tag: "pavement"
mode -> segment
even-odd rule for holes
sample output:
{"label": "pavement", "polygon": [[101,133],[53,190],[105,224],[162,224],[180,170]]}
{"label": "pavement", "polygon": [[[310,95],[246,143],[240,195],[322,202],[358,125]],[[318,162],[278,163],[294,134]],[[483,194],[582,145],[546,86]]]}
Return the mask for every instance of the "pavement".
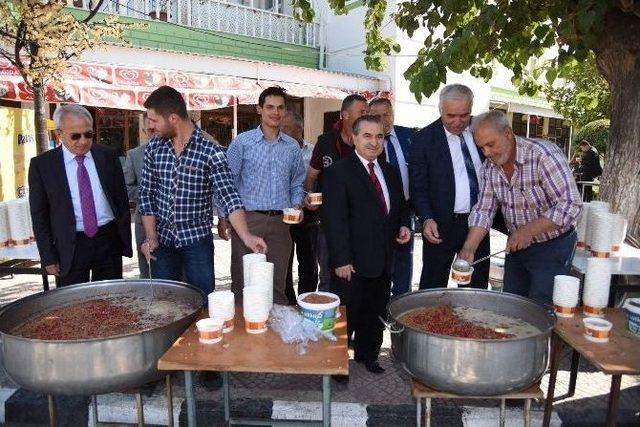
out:
{"label": "pavement", "polygon": [[[332,381],[332,426],[416,426],[416,404],[410,393],[410,377],[391,356],[390,339],[386,333],[380,360],[386,371],[383,375],[370,374],[360,364],[350,361],[350,380],[346,385]],[[232,415],[262,417],[274,419],[321,419],[321,379],[316,376],[237,373],[231,375]],[[552,426],[604,426],[607,409],[610,378],[581,361],[575,396],[555,403],[552,419]],[[49,425],[46,396],[18,388],[2,371],[0,375],[0,421],[8,425]],[[499,402],[494,400],[440,399],[433,402],[432,426],[498,426]],[[113,393],[98,396],[98,420],[102,423],[137,423],[134,394]],[[87,396],[57,396],[58,426],[76,426],[95,425]],[[640,376],[623,376],[618,418],[618,426],[640,426]],[[224,425],[221,389],[211,391],[202,387],[197,374],[195,380],[198,424],[209,426]],[[143,399],[146,425],[168,425],[168,418],[165,382],[145,386]],[[0,277],[0,305],[42,290],[40,276]],[[230,287],[230,243],[215,238],[216,288]],[[176,372],[173,376],[174,425],[187,426],[182,374]],[[570,352],[563,354],[557,380],[556,395],[562,394],[568,389]],[[521,405],[507,407],[506,426],[524,426]],[[414,285],[416,289],[421,267],[421,240],[417,237],[414,255]],[[124,258],[124,277],[138,277],[137,259]],[[541,426],[544,400],[532,404],[532,426]],[[498,233],[492,233],[492,253],[505,247],[506,237]],[[548,378],[545,374],[540,388],[546,393]]]}

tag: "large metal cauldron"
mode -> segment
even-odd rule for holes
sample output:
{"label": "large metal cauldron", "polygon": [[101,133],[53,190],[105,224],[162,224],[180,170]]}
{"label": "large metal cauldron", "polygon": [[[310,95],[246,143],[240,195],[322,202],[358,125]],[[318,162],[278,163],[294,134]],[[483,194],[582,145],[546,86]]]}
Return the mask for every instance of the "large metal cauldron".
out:
{"label": "large metal cauldron", "polygon": [[[521,390],[538,381],[546,370],[550,335],[556,319],[553,311],[529,299],[508,293],[471,289],[438,289],[421,291],[403,295],[392,300],[387,307],[390,322],[387,326],[392,330],[392,348],[394,355],[411,375],[420,381],[436,389],[461,395],[494,396]],[[416,308],[433,306],[449,303],[454,306],[463,306],[492,311],[499,314],[521,319],[538,328],[541,332],[537,335],[524,338],[504,339],[475,339],[451,337],[423,332],[401,324],[397,319],[408,311]]]}
{"label": "large metal cauldron", "polygon": [[23,298],[7,306],[0,311],[1,356],[4,368],[10,378],[23,388],[49,394],[86,395],[126,390],[160,378],[162,374],[157,371],[157,360],[195,319],[204,303],[204,293],[198,289],[184,283],[160,280],[153,280],[154,295],[166,294],[177,295],[194,308],[190,314],[167,325],[131,334],[97,339],[59,341],[32,339],[11,335],[11,331],[26,320],[39,313],[96,297],[103,296],[142,294],[149,295],[151,291],[148,280],[111,280],[79,284]]}

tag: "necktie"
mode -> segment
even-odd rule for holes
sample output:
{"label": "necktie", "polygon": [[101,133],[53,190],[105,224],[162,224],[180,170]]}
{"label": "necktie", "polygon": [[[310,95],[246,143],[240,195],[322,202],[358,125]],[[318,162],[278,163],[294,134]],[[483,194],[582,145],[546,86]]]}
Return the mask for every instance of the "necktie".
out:
{"label": "necktie", "polygon": [[375,188],[377,194],[378,202],[383,212],[386,214],[388,213],[385,199],[381,184],[374,170],[374,162],[368,163],[369,173],[370,178]]}
{"label": "necktie", "polygon": [[388,161],[394,168],[400,172],[400,168],[395,148],[391,140],[390,135],[386,135],[385,138],[385,145],[388,157]]}
{"label": "necktie", "polygon": [[479,190],[479,185],[478,180],[473,162],[468,148],[465,141],[463,134],[460,134],[459,136],[461,148],[463,154],[466,171],[467,172],[470,190],[470,208],[472,208],[477,202]]}
{"label": "necktie", "polygon": [[77,178],[80,197],[81,208],[84,228],[84,232],[90,239],[96,235],[98,229],[96,212],[90,178],[84,163],[85,156],[76,156],[75,159],[78,165],[77,172]]}

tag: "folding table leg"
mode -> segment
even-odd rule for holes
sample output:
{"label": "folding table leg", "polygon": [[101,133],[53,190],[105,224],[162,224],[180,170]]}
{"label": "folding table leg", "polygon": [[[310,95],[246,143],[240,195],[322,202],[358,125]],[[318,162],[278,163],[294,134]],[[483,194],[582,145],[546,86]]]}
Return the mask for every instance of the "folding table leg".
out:
{"label": "folding table leg", "polygon": [[421,427],[422,404],[422,398],[420,397],[416,397],[416,425],[417,427]]}
{"label": "folding table leg", "polygon": [[431,427],[431,415],[432,411],[431,404],[431,398],[426,398],[425,401],[425,426],[427,427]]}
{"label": "folding table leg", "polygon": [[580,354],[577,350],[572,350],[571,371],[570,369],[569,387],[568,392],[566,397],[573,397],[575,394],[576,385],[579,366],[580,358]]}
{"label": "folding table leg", "polygon": [[545,407],[542,427],[549,427],[552,412],[555,387],[559,362],[560,354],[564,344],[561,338],[554,333],[552,333],[551,342],[552,340],[551,351],[551,356],[550,375],[548,385],[548,390],[545,403]]}
{"label": "folding table leg", "polygon": [[185,396],[187,401],[187,405],[188,427],[197,427],[196,412],[196,405],[193,384],[193,376],[191,371],[184,371],[185,383]]}
{"label": "folding table leg", "polygon": [[615,427],[616,425],[621,382],[621,375],[612,375],[611,387],[608,404],[607,427]]}
{"label": "folding table leg", "polygon": [[222,372],[223,386],[223,391],[224,411],[225,421],[228,425],[230,418],[230,401],[229,372]]}
{"label": "folding table leg", "polygon": [[323,427],[329,427],[331,424],[331,409],[330,382],[331,380],[329,375],[324,375],[322,379],[323,381]]}
{"label": "folding table leg", "polygon": [[500,427],[504,427],[505,426],[506,414],[506,399],[502,397],[500,404],[500,408],[499,425]]}
{"label": "folding table leg", "polygon": [[168,427],[173,427],[174,425],[173,402],[172,389],[171,374],[167,374],[166,377],[167,400],[168,414]]}
{"label": "folding table leg", "polygon": [[525,399],[524,414],[524,427],[530,427],[531,425],[531,399]]}

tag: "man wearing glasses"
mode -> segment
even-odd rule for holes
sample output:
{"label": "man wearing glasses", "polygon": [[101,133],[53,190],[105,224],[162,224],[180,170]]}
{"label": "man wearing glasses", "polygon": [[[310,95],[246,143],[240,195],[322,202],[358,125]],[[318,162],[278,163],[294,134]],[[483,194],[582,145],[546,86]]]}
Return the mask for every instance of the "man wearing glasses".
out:
{"label": "man wearing glasses", "polygon": [[122,168],[115,151],[107,147],[94,143],[93,120],[91,115],[83,106],[69,104],[57,108],[53,115],[61,145],[32,159],[29,170],[30,206],[34,232],[42,264],[48,273],[57,276],[57,287],[91,281],[122,278],[122,256],[132,257],[130,218],[127,193]]}

